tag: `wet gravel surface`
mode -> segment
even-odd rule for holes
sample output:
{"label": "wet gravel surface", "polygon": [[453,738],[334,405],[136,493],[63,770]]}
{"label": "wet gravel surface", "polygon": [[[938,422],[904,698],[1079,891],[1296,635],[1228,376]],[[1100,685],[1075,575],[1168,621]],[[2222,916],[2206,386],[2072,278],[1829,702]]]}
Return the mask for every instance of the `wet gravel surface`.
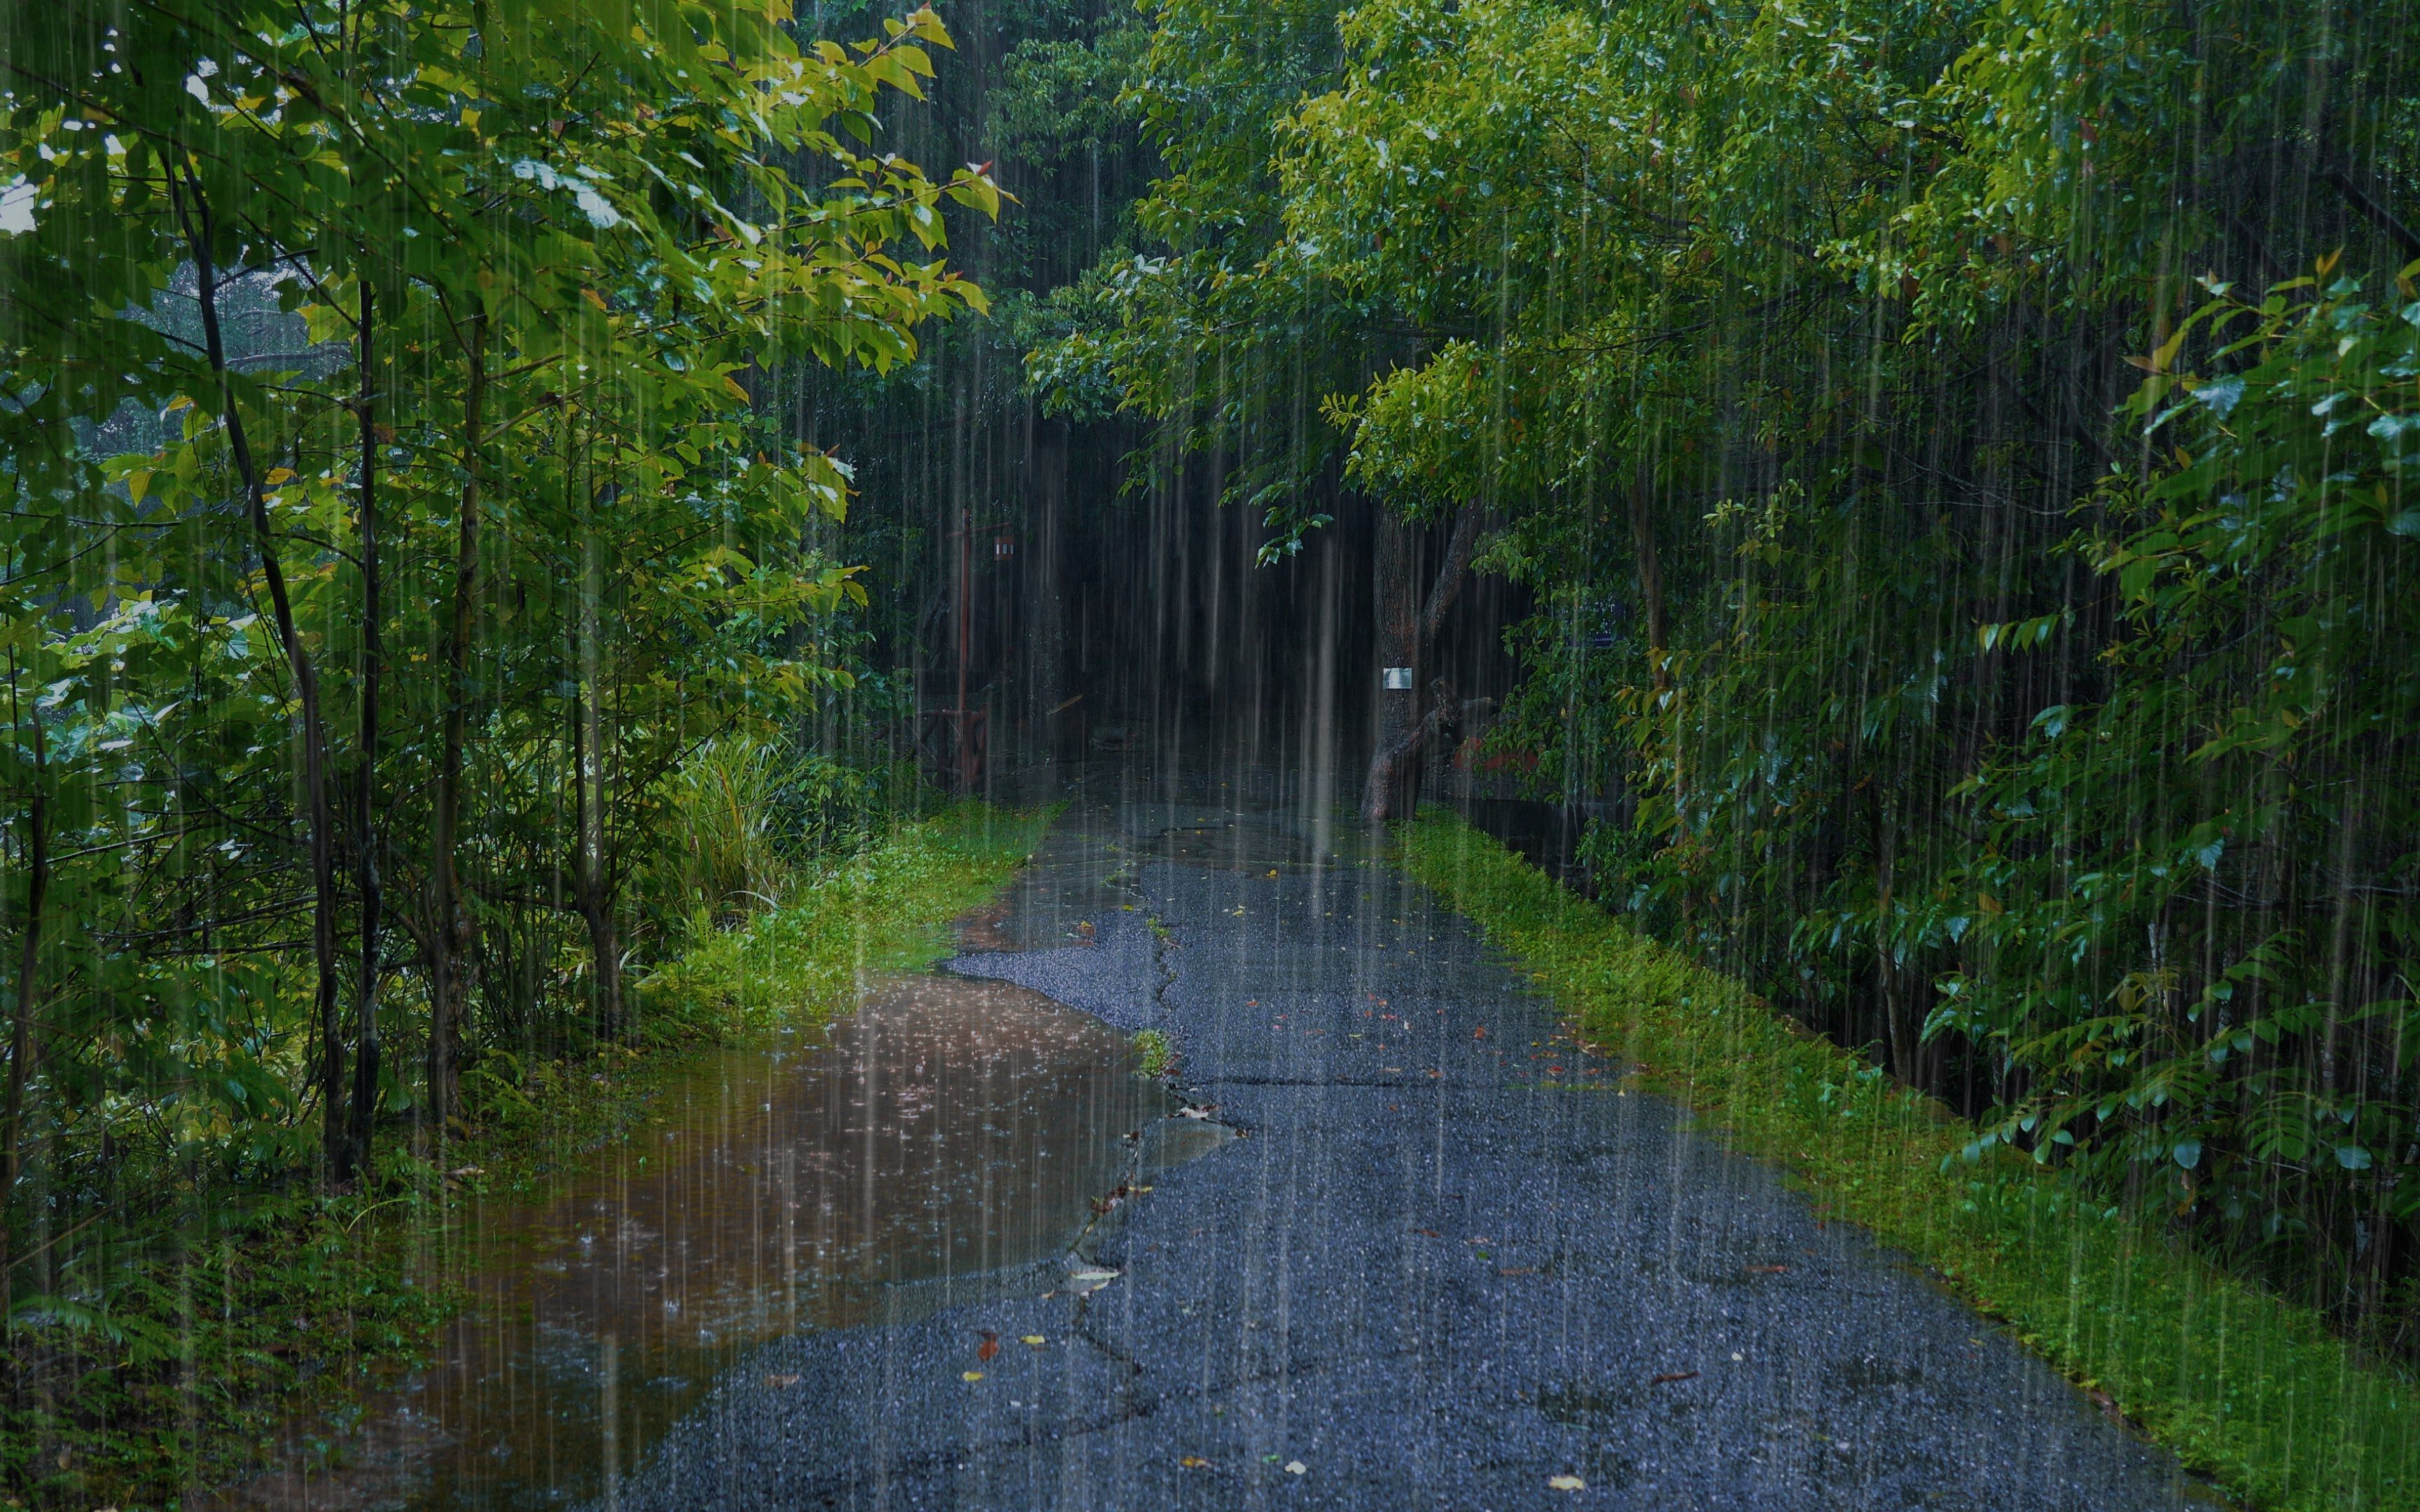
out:
{"label": "wet gravel surface", "polygon": [[1069,814],[992,942],[1024,947],[959,957],[955,970],[1030,985],[1125,1029],[1159,1028],[1175,1042],[1181,1092],[1239,1135],[1195,1155],[1204,1125],[1181,1118],[1143,1132],[1134,1188],[1063,1264],[1001,1277],[974,1302],[901,1309],[900,1323],[789,1337],[731,1374],[612,1493],[621,1508],[1712,1508],[2137,1509],[2212,1504],[2166,1458],[2103,1418],[2045,1366],[1855,1230],[1823,1224],[1767,1169],[1687,1131],[1672,1104],[1621,1088],[1612,1065],[1581,1054],[1501,958],[1385,867],[1307,843],[1283,818],[1133,804]]}

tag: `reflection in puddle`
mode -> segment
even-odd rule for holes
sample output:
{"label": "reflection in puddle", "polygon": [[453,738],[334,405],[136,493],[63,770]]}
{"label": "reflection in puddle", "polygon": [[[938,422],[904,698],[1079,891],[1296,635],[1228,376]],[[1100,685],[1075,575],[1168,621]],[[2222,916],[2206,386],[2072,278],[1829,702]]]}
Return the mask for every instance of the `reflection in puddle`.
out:
{"label": "reflection in puddle", "polygon": [[841,1326],[903,1315],[970,1295],[988,1273],[1064,1254],[1094,1217],[1094,1199],[1124,1182],[1145,1131],[1169,1128],[1173,1099],[1138,1073],[1131,1046],[1097,1020],[1014,984],[925,975],[890,982],[818,1042],[724,1052],[659,1100],[672,1119],[645,1126],[546,1206],[484,1205],[468,1215],[477,1268],[465,1281],[473,1300],[440,1340],[439,1360],[363,1430],[349,1466],[334,1476],[264,1476],[237,1498],[249,1505],[512,1507],[558,1505],[602,1489],[607,1461],[626,1466],[750,1346],[799,1328]]}

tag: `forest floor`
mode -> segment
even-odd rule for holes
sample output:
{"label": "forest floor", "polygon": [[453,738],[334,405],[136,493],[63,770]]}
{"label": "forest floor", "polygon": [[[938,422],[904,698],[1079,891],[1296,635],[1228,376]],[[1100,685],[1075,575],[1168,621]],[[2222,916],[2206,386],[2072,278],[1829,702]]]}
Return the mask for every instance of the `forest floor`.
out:
{"label": "forest floor", "polygon": [[1101,1198],[1109,1213],[1062,1262],[997,1276],[975,1301],[902,1310],[899,1323],[799,1335],[766,1347],[721,1379],[617,1488],[620,1508],[826,1506],[1494,1508],[1561,1504],[1728,1507],[2140,1509],[2212,1504],[2206,1488],[1916,1264],[1820,1211],[1774,1166],[1737,1153],[1611,1059],[1582,1047],[1537,983],[1357,834],[1314,834],[1301,813],[1208,780],[1156,795],[1078,793],[1033,866],[953,970],[1016,982],[1173,1045],[1175,1087],[1193,1110],[1143,1130],[1130,1180]]}

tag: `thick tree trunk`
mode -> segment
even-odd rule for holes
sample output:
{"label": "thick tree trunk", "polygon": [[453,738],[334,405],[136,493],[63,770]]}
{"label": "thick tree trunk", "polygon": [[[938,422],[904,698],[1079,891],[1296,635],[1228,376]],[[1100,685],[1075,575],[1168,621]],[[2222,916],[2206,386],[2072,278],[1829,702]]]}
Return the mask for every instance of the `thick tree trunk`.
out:
{"label": "thick tree trunk", "polygon": [[1416,752],[1413,737],[1419,721],[1419,617],[1415,573],[1416,537],[1414,527],[1381,507],[1374,534],[1373,597],[1377,648],[1381,668],[1409,668],[1408,687],[1381,688],[1375,743],[1366,780],[1362,809],[1365,819],[1379,822],[1403,816],[1417,790]]}
{"label": "thick tree trunk", "polygon": [[431,866],[431,1014],[426,1069],[427,1113],[440,1136],[459,1112],[459,1047],[465,997],[460,967],[468,947],[468,918],[461,900],[456,863],[468,700],[468,663],[479,565],[484,407],[488,378],[486,315],[472,315],[466,342],[468,385],[465,397],[462,484],[455,580],[443,647],[446,688],[433,829]]}
{"label": "thick tree trunk", "polygon": [[[0,1103],[0,1323],[9,1316],[15,1189],[22,1170],[23,1125],[32,1064],[38,1046],[34,1021],[39,996],[39,965],[40,937],[50,873],[45,749],[39,705],[34,709],[31,732],[35,768],[27,812],[27,893],[4,1103]],[[12,654],[11,683],[14,694],[17,672]]]}
{"label": "thick tree trunk", "polygon": [[[1410,688],[1382,690],[1377,737],[1365,787],[1363,817],[1374,821],[1410,817],[1416,810],[1429,737],[1436,727],[1422,705],[1423,670],[1443,623],[1466,579],[1482,518],[1478,505],[1466,505],[1458,516],[1448,548],[1423,605],[1417,591],[1417,533],[1413,528],[1382,510],[1376,536],[1374,595],[1381,665],[1410,669]],[[1459,710],[1445,710],[1450,719]]]}
{"label": "thick tree trunk", "polygon": [[196,265],[198,306],[208,360],[218,379],[221,412],[234,466],[244,493],[274,623],[294,680],[302,727],[308,851],[314,892],[312,939],[317,976],[314,1025],[318,1040],[316,1075],[322,1102],[322,1153],[325,1169],[333,1180],[349,1167],[345,1109],[345,1053],[340,1021],[333,812],[327,773],[327,747],[317,668],[298,631],[264,488],[230,379],[216,303],[218,289],[207,204],[189,177],[178,205],[189,250]]}
{"label": "thick tree trunk", "polygon": [[366,280],[360,293],[359,364],[360,533],[363,583],[363,659],[361,675],[356,863],[361,910],[355,1035],[349,1158],[357,1167],[369,1162],[381,1052],[378,1020],[382,889],[378,853],[380,839],[376,810],[379,704],[382,666],[380,561],[376,482],[378,458],[375,423],[374,298]]}
{"label": "thick tree trunk", "polygon": [[596,975],[595,1002],[597,1031],[599,1040],[611,1041],[620,1039],[624,1028],[623,978],[617,924],[611,900],[603,887],[583,886],[581,911],[589,934]]}

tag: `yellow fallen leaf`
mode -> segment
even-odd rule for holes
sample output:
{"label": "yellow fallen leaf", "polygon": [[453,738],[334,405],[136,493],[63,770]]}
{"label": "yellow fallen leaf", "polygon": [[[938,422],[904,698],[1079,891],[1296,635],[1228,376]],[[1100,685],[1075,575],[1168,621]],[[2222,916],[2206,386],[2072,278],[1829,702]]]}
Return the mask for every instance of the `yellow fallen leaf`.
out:
{"label": "yellow fallen leaf", "polygon": [[969,1382],[980,1381],[984,1378],[984,1372],[977,1370],[970,1370],[963,1373],[962,1380]]}
{"label": "yellow fallen leaf", "polygon": [[1559,1474],[1549,1478],[1548,1483],[1549,1489],[1565,1491],[1577,1491],[1585,1489],[1585,1483],[1579,1476],[1569,1474]]}
{"label": "yellow fallen leaf", "polygon": [[1022,1335],[1022,1342],[1032,1346],[1040,1346],[1046,1342],[1045,1336],[1038,1335]]}
{"label": "yellow fallen leaf", "polygon": [[1181,1458],[1180,1464],[1183,1468],[1192,1469],[1197,1468],[1205,1468],[1210,1463],[1206,1459],[1188,1455]]}
{"label": "yellow fallen leaf", "polygon": [[1307,1473],[1307,1467],[1301,1460],[1294,1460],[1288,1462],[1283,1468],[1288,1474],[1300,1475]]}

